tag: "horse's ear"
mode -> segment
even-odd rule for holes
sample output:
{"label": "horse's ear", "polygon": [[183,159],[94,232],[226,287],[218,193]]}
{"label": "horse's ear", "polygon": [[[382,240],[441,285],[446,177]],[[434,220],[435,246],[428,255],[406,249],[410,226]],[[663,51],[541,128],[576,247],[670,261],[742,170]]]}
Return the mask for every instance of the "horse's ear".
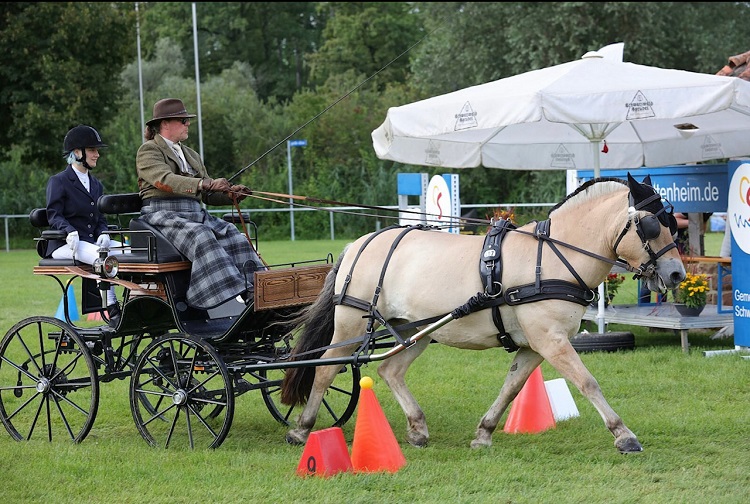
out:
{"label": "horse's ear", "polygon": [[643,180],[643,182],[642,183],[646,185],[652,186],[652,182],[651,181],[650,175],[647,175]]}
{"label": "horse's ear", "polygon": [[647,183],[645,179],[643,184],[638,182],[629,172],[628,175],[628,184],[630,191],[631,196],[633,200],[636,204],[644,200],[650,196],[654,193],[653,189],[648,185],[644,185]]}
{"label": "horse's ear", "polygon": [[628,185],[630,189],[631,193],[639,188],[640,188],[640,184],[634,179],[630,173],[631,172],[628,172],[627,177]]}

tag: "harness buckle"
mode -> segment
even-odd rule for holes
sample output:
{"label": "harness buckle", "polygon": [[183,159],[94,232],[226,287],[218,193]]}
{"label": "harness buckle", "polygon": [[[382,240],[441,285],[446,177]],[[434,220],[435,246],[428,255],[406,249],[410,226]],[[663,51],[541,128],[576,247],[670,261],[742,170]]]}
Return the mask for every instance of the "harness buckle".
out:
{"label": "harness buckle", "polygon": [[485,287],[484,293],[485,293],[489,298],[494,299],[503,294],[503,286],[501,282],[492,282],[492,286],[496,288],[496,290],[494,294],[488,291],[488,287]]}

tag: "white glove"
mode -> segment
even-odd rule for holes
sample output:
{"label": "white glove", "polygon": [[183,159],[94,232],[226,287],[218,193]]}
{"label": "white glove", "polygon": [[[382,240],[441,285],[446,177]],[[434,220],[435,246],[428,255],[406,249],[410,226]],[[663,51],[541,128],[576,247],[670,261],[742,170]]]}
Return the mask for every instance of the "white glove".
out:
{"label": "white glove", "polygon": [[96,245],[101,248],[109,248],[111,240],[108,234],[101,234],[98,238],[96,242]]}
{"label": "white glove", "polygon": [[72,251],[75,252],[77,249],[79,241],[79,235],[77,231],[76,231],[69,233],[66,238],[66,242]]}

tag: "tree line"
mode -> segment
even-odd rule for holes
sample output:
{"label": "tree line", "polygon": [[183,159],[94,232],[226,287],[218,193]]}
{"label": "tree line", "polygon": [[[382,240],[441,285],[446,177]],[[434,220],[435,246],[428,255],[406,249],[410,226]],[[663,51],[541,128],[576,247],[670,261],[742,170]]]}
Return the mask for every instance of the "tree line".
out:
{"label": "tree line", "polygon": [[[80,123],[96,126],[109,146],[95,171],[109,193],[137,192],[134,158],[143,139],[141,113],[149,120],[153,103],[162,97],[180,97],[193,112],[200,106],[201,132],[195,120],[186,143],[201,152],[212,176],[230,177],[258,191],[287,193],[287,139],[307,139],[307,147],[292,149],[295,194],[367,205],[395,205],[397,172],[447,173],[451,170],[403,165],[376,159],[369,134],[384,121],[388,108],[531,70],[577,59],[586,52],[616,42],[625,42],[625,60],[640,64],[716,74],[730,56],[749,50],[744,32],[750,11],[745,3],[512,2],[508,3],[442,2],[292,2],[276,3],[214,2],[210,3],[22,2],[0,4],[0,115],[0,166],[5,182],[0,190],[0,214],[23,214],[43,204],[47,177],[63,169],[62,141],[69,128]],[[564,172],[514,171],[478,168],[460,171],[462,202],[553,202],[564,197]],[[303,212],[295,216],[296,235],[302,239],[328,237],[327,212]],[[280,214],[257,214],[264,238],[289,237],[288,217]],[[337,236],[358,236],[374,227],[366,216],[348,215],[337,221]],[[251,200],[252,208],[279,206],[278,202]],[[29,232],[26,222],[15,224],[14,234]],[[196,58],[198,62],[200,97],[196,85]]]}

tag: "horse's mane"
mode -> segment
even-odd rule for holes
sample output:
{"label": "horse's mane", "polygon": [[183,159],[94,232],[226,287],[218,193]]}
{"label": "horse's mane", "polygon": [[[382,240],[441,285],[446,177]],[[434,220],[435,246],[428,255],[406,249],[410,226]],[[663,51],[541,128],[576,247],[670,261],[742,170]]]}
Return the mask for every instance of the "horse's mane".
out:
{"label": "horse's mane", "polygon": [[608,194],[621,190],[623,185],[627,186],[627,182],[621,179],[610,177],[600,177],[588,181],[581,185],[564,199],[547,212],[549,217],[556,210],[567,204],[574,205]]}

